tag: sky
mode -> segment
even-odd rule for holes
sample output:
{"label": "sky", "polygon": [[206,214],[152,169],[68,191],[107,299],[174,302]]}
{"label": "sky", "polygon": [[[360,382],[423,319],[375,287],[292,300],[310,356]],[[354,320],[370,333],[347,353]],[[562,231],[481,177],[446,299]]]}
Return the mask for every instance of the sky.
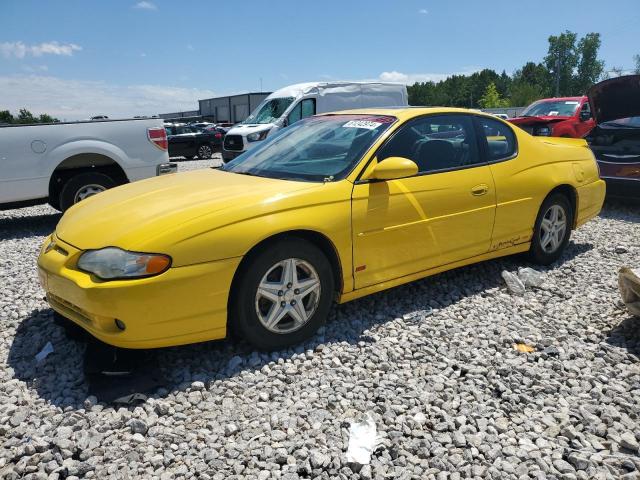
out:
{"label": "sky", "polygon": [[68,121],[101,114],[117,117],[153,114],[197,109],[197,99],[254,91],[269,91],[301,81],[348,80],[389,80],[410,84],[416,81],[439,80],[456,73],[468,73],[485,68],[511,73],[528,61],[542,61],[547,49],[547,37],[568,30],[578,33],[600,32],[602,40],[600,55],[607,67],[633,68],[633,56],[640,53],[640,0],[566,0],[549,3],[509,0],[459,0],[455,2],[428,0],[273,0],[269,1],[57,0],[0,0],[0,110],[26,108],[35,113],[47,113]]}

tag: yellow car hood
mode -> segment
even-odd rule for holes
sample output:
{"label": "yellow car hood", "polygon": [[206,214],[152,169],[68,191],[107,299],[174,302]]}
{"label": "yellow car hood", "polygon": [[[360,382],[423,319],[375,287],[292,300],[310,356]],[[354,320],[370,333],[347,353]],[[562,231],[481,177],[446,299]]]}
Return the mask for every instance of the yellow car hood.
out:
{"label": "yellow car hood", "polygon": [[164,252],[173,245],[208,231],[241,221],[247,218],[283,208],[282,204],[296,191],[315,189],[323,184],[289,181],[237,174],[209,169],[157,177],[136,182],[112,189],[85,200],[68,210],[57,225],[56,234],[63,241],[83,250],[115,246],[128,250],[157,252],[160,247]]}

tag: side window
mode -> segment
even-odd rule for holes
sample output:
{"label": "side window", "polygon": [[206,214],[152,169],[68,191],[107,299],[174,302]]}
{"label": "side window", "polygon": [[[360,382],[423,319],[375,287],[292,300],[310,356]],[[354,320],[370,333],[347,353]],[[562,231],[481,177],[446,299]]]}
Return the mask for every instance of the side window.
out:
{"label": "side window", "polygon": [[410,159],[416,163],[420,172],[432,172],[467,167],[483,163],[479,152],[472,118],[468,115],[440,115],[426,116],[412,121],[403,127],[379,150],[377,157],[379,161],[392,157],[402,157]]}
{"label": "side window", "polygon": [[311,98],[312,99],[306,99],[301,102],[301,118],[307,118],[307,117],[315,115],[316,109],[316,103],[315,99]]}
{"label": "side window", "polygon": [[476,117],[487,143],[487,153],[489,161],[496,161],[508,158],[514,155],[516,151],[516,142],[515,135],[510,127],[504,123],[497,120],[484,117]]}
{"label": "side window", "polygon": [[301,102],[300,102],[295,105],[293,109],[289,114],[287,118],[287,125],[291,125],[301,119]]}

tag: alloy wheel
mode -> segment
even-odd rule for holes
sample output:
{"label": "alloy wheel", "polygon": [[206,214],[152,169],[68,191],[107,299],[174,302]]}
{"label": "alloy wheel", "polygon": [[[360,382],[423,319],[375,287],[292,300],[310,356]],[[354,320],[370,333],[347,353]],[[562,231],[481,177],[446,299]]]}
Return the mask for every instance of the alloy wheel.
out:
{"label": "alloy wheel", "polygon": [[567,225],[567,218],[565,210],[559,205],[552,205],[544,215],[540,227],[540,245],[545,253],[553,253],[561,246],[565,236]]}
{"label": "alloy wheel", "polygon": [[320,300],[321,284],[319,275],[311,264],[298,258],[290,258],[281,261],[270,267],[260,282],[256,291],[255,306],[257,317],[264,327],[269,331],[280,334],[290,333],[299,329],[307,323],[316,311]]}

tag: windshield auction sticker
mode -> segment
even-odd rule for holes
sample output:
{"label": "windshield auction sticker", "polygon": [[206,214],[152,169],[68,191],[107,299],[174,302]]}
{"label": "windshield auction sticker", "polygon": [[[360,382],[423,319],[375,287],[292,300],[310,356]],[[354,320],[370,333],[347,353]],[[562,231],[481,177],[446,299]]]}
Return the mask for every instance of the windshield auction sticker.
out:
{"label": "windshield auction sticker", "polygon": [[348,128],[357,128],[364,129],[373,130],[377,128],[383,124],[379,122],[361,120],[351,120],[343,125],[343,127]]}

